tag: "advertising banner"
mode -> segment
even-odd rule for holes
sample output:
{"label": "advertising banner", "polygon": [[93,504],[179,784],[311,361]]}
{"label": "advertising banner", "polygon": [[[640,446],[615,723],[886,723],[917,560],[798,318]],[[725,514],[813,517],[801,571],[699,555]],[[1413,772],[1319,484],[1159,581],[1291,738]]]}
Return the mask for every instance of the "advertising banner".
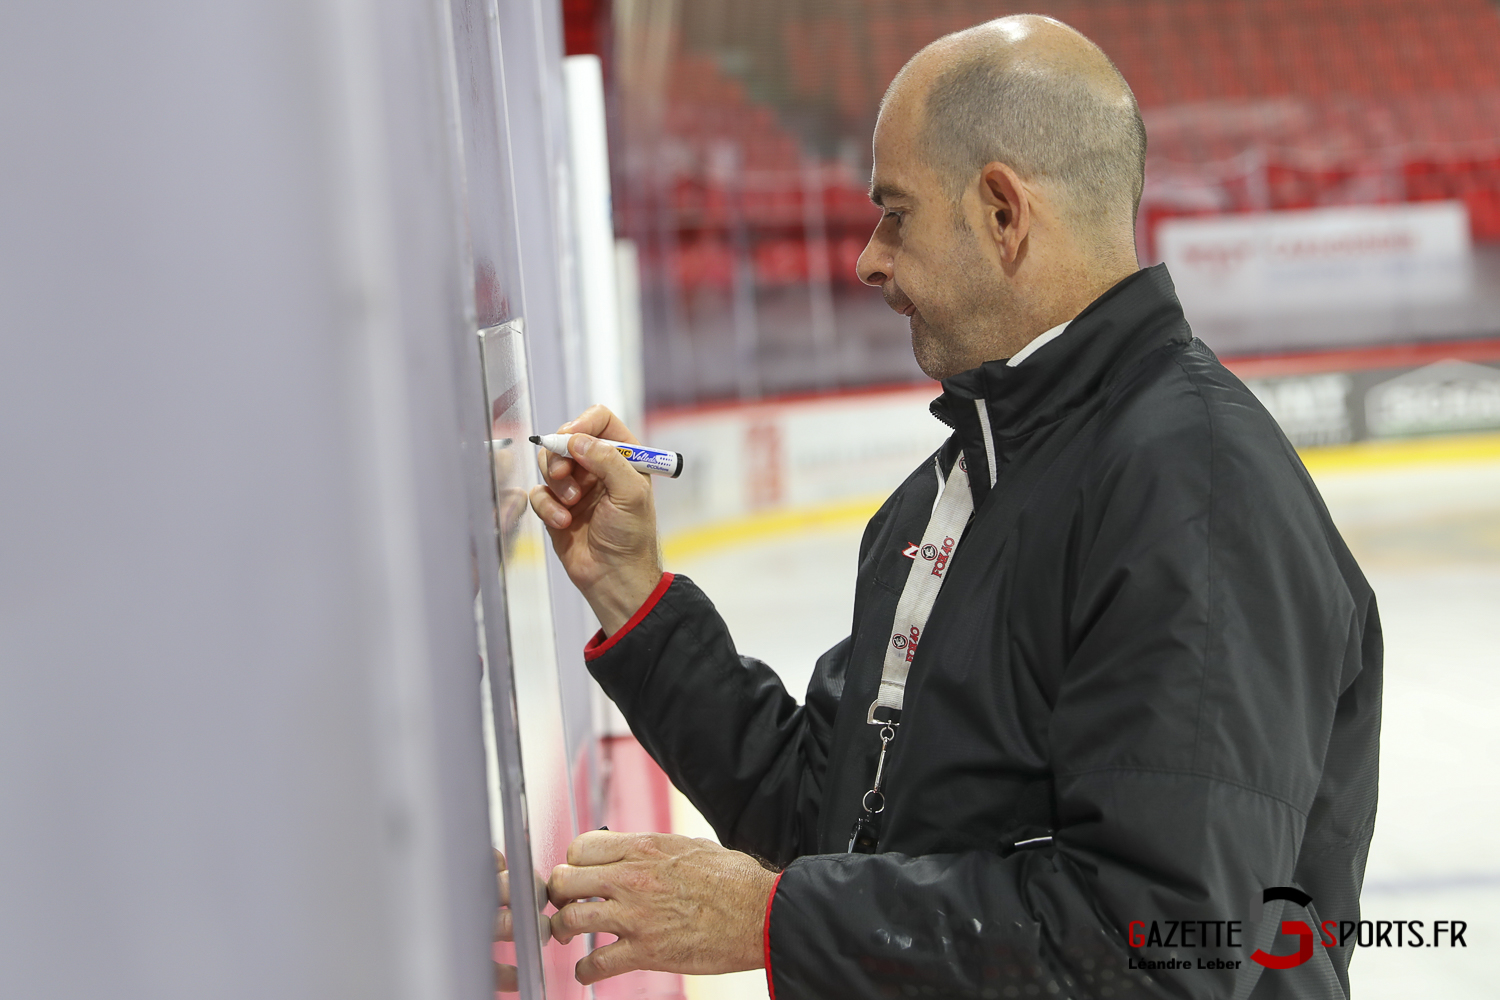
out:
{"label": "advertising banner", "polygon": [[1500,346],[1493,342],[1475,342],[1477,347],[1491,346],[1491,351],[1471,350],[1475,360],[1447,358],[1423,365],[1352,366],[1344,370],[1293,372],[1258,377],[1257,364],[1230,362],[1296,447],[1342,444],[1361,440],[1500,430]]}
{"label": "advertising banner", "polygon": [[1158,229],[1158,248],[1171,273],[1189,317],[1229,317],[1377,306],[1421,305],[1462,299],[1469,294],[1471,281],[1471,245],[1467,208],[1459,201],[1412,204],[1357,206],[1166,220]]}

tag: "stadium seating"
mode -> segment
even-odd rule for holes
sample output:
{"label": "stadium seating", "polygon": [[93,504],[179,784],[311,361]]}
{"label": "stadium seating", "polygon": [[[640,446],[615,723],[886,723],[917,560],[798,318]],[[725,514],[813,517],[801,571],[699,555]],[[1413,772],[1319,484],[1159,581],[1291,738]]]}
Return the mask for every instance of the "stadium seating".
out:
{"label": "stadium seating", "polygon": [[[1150,146],[1143,229],[1148,243],[1158,221],[1171,216],[1458,198],[1468,206],[1475,240],[1500,240],[1500,16],[1491,0],[1060,0],[1036,3],[940,0],[920,5],[882,0],[828,7],[782,27],[777,57],[787,77],[770,87],[751,70],[730,75],[710,53],[684,50],[671,67],[661,145],[650,158],[655,187],[667,193],[651,202],[656,218],[620,219],[624,231],[643,226],[674,234],[667,247],[680,288],[728,288],[748,274],[760,288],[807,281],[809,246],[826,250],[834,282],[854,282],[853,263],[877,215],[864,198],[865,179],[851,162],[825,160],[810,166],[789,121],[809,140],[806,108],[820,109],[852,134],[867,133],[884,86],[916,48],[941,35],[1010,12],[1041,11],[1073,24],[1101,44],[1129,80],[1147,117]],[[820,214],[826,240],[808,240]],[[754,100],[746,83],[770,96]],[[803,199],[819,196],[822,213]]]}

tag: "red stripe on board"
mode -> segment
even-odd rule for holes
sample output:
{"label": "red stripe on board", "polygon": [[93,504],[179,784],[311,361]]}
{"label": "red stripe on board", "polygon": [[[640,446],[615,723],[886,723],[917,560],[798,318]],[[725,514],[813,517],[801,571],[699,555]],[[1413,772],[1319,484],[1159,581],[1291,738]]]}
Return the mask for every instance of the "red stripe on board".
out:
{"label": "red stripe on board", "polygon": [[1279,355],[1230,357],[1221,359],[1224,365],[1241,378],[1267,378],[1328,372],[1413,367],[1451,359],[1477,362],[1500,361],[1500,339],[1468,340],[1418,343],[1342,350],[1288,353]]}
{"label": "red stripe on board", "polygon": [[[1465,340],[1417,343],[1377,347],[1221,357],[1221,361],[1241,378],[1260,378],[1339,371],[1413,367],[1448,359],[1482,362],[1500,360],[1500,339],[1469,339]],[[909,383],[891,383],[831,391],[798,392],[752,400],[731,400],[655,408],[646,416],[647,423],[753,410],[773,410],[783,406],[814,402],[836,402],[874,396],[929,392],[935,396],[942,391],[938,383],[918,381]]]}

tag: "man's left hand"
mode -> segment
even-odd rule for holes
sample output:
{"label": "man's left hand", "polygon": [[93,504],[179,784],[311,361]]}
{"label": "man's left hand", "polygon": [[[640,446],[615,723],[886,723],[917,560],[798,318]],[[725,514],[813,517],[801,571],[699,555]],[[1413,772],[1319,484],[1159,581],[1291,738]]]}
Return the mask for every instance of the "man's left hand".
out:
{"label": "man's left hand", "polygon": [[608,933],[619,938],[579,960],[574,974],[585,985],[629,971],[645,969],[690,974],[715,974],[763,968],[763,916],[777,876],[748,855],[723,848],[710,841],[673,835],[595,831],[582,834],[570,845],[566,864],[555,867],[548,882],[549,897],[558,910],[552,917],[553,936],[563,943],[582,933]]}

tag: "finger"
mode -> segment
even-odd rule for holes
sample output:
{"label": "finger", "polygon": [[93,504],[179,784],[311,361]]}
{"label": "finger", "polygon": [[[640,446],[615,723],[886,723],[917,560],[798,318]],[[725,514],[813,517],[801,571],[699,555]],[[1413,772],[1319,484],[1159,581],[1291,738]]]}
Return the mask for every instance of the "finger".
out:
{"label": "finger", "polygon": [[509,906],[510,900],[509,871],[497,872],[497,886],[499,897],[499,902],[501,906]]}
{"label": "finger", "polygon": [[575,967],[575,977],[581,984],[588,985],[618,975],[643,968],[631,941],[620,940],[597,949],[579,961]]}
{"label": "finger", "polygon": [[581,469],[602,481],[611,499],[618,503],[626,503],[641,498],[650,487],[645,476],[635,470],[615,448],[594,437],[576,432],[568,442],[569,450]]}
{"label": "finger", "polygon": [[575,901],[564,906],[550,917],[552,936],[564,945],[576,935],[592,933],[605,933],[621,936],[624,930],[620,917],[618,904],[607,901]]}
{"label": "finger", "polygon": [[508,908],[502,908],[497,910],[496,918],[494,926],[494,941],[514,941],[513,911]]}
{"label": "finger", "polygon": [[624,860],[662,857],[663,852],[657,843],[658,834],[621,832],[602,830],[584,832],[573,840],[567,852],[567,864],[576,867],[612,864]]}
{"label": "finger", "polygon": [[582,833],[571,842],[566,855],[567,865],[577,867],[609,864],[624,860],[627,855],[629,842],[636,838],[634,834],[603,830],[593,830]]}
{"label": "finger", "polygon": [[572,504],[582,495],[583,489],[576,480],[574,463],[569,459],[558,456],[545,449],[539,449],[537,459],[543,480],[556,496],[566,504]]}
{"label": "finger", "polygon": [[538,454],[538,461],[544,478],[553,481],[560,481],[571,477],[576,470],[570,457],[559,455],[547,449],[539,449]]}
{"label": "finger", "polygon": [[513,966],[506,965],[499,963],[494,963],[495,971],[495,992],[518,993],[518,980],[517,969]]}
{"label": "finger", "polygon": [[537,486],[532,489],[529,498],[532,509],[549,527],[558,530],[563,530],[572,525],[572,515],[569,509],[561,503],[548,487]]}
{"label": "finger", "polygon": [[507,870],[507,864],[504,853],[497,849],[493,849],[496,865],[497,872]]}
{"label": "finger", "polygon": [[559,433],[582,433],[611,440],[634,444],[641,443],[619,417],[602,404],[595,404],[587,409],[578,417],[559,428]]}
{"label": "finger", "polygon": [[595,897],[614,897],[615,889],[609,878],[610,873],[600,867],[581,868],[568,865],[558,865],[553,871],[547,882],[548,899],[556,906],[560,908],[573,901]]}

